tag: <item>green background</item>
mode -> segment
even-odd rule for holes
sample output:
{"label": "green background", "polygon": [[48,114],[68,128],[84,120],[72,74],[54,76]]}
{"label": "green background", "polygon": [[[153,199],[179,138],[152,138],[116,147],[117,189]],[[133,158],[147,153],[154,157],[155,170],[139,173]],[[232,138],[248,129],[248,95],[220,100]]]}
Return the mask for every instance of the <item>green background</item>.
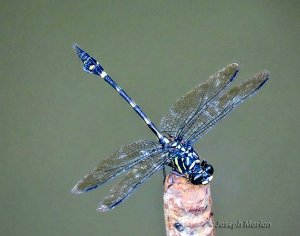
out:
{"label": "green background", "polygon": [[119,98],[116,93],[103,82],[81,71],[81,64],[74,54],[72,44],[76,42],[101,61],[106,70],[134,99],[156,124],[178,97],[229,63],[239,62],[241,70],[235,84],[239,83],[259,71],[266,69],[271,70],[272,78],[260,92],[240,107],[194,146],[203,158],[208,159],[215,167],[215,177],[211,185],[213,197],[215,220],[225,222],[244,220],[273,222],[270,229],[217,229],[218,235],[296,235],[299,231],[299,166],[300,162],[299,127],[299,53],[300,6],[299,1],[137,1],[11,1],[1,1],[1,23],[0,133],[1,176],[0,217],[1,235],[92,235],[165,235],[162,202],[162,173],[157,173],[123,204],[112,211],[104,214],[96,212],[97,203],[103,198],[111,186],[78,196],[69,193],[74,184],[98,163],[122,145],[143,138],[155,140],[154,136],[126,103]]}

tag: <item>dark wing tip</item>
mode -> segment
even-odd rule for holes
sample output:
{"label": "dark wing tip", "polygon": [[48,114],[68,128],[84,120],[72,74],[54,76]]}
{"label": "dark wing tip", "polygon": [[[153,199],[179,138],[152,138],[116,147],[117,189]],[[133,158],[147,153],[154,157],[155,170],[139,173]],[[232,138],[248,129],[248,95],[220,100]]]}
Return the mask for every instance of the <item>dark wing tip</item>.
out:
{"label": "dark wing tip", "polygon": [[77,194],[81,194],[82,193],[87,192],[94,189],[98,187],[97,183],[95,181],[90,175],[88,175],[83,179],[81,180],[72,188],[71,193]]}
{"label": "dark wing tip", "polygon": [[229,76],[230,80],[230,82],[234,80],[236,76],[239,71],[239,65],[236,63],[232,63],[230,64],[226,67],[224,68],[225,70],[225,74],[227,74]]}
{"label": "dark wing tip", "polygon": [[271,77],[270,71],[266,70],[262,71],[261,73],[264,78],[266,78],[266,80],[270,79]]}
{"label": "dark wing tip", "polygon": [[233,68],[233,69],[238,71],[239,70],[239,66],[238,63],[232,63],[228,65],[228,67]]}
{"label": "dark wing tip", "polygon": [[84,191],[83,190],[79,188],[79,186],[81,182],[80,180],[71,190],[71,193],[76,194],[80,194],[86,192]]}
{"label": "dark wing tip", "polygon": [[271,77],[271,75],[269,71],[267,70],[265,70],[261,72],[256,75],[256,76],[261,82],[258,88],[257,89],[257,90],[261,88]]}
{"label": "dark wing tip", "polygon": [[107,206],[101,203],[100,203],[97,209],[98,212],[106,212],[110,210],[111,209]]}

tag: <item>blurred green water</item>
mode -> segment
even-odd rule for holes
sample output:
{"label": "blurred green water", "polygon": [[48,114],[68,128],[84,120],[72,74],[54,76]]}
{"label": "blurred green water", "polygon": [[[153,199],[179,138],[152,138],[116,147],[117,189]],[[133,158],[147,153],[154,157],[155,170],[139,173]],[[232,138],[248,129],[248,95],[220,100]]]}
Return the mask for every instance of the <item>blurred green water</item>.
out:
{"label": "blurred green water", "polygon": [[215,216],[218,222],[231,222],[241,220],[263,221],[272,222],[271,229],[217,229],[218,235],[294,235],[298,233],[299,205],[299,124],[299,74],[299,1],[227,1],[222,3],[214,1],[64,1],[1,1],[1,54],[0,103],[1,107],[0,126],[1,137],[0,148],[1,171],[0,222],[2,235],[164,235],[164,228],[162,204],[162,176],[159,172],[123,205],[106,214],[100,214],[95,211],[98,201],[104,197],[110,186],[78,197],[69,193],[72,186],[101,160],[122,145],[141,138],[155,139],[152,134],[131,110],[103,81],[99,81],[81,71],[81,66],[70,47],[76,42],[102,61],[105,68],[111,75],[135,100],[156,124],[174,101],[188,90],[230,62],[239,62],[241,70],[237,80],[241,81],[266,68],[272,72],[272,79],[256,96],[239,108],[196,145],[197,151],[214,165],[216,173],[212,186]]}

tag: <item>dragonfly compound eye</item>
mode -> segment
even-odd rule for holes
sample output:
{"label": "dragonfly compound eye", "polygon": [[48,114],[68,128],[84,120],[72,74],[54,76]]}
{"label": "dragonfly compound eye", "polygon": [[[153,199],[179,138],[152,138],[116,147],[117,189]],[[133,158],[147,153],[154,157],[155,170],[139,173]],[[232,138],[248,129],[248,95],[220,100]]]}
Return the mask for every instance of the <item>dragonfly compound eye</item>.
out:
{"label": "dragonfly compound eye", "polygon": [[190,174],[190,180],[192,184],[199,185],[205,185],[209,183],[213,178],[213,174],[214,170],[212,166],[210,165],[205,163],[205,165],[201,167],[204,168],[200,171],[195,173]]}

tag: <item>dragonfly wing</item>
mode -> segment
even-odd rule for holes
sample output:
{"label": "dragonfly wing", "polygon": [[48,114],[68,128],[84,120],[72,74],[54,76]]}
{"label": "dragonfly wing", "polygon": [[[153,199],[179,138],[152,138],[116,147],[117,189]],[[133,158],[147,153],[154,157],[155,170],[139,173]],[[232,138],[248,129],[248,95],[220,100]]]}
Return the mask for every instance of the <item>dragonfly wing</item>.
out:
{"label": "dragonfly wing", "polygon": [[155,154],[148,158],[143,160],[136,165],[132,169],[127,172],[123,179],[122,179],[110,190],[109,195],[107,195],[103,201],[99,204],[98,211],[104,212],[112,209],[119,204],[123,202],[126,198],[130,196],[134,190],[135,190],[153,174],[157,171],[160,170],[167,161],[168,151],[163,151],[165,152]]}
{"label": "dragonfly wing", "polygon": [[174,137],[179,137],[183,129],[197,114],[201,112],[208,102],[215,98],[221,91],[229,85],[236,75],[239,69],[237,64],[233,63],[213,75],[206,81],[200,84],[176,101],[176,103],[171,107],[169,111],[162,119],[160,125],[160,130]]}
{"label": "dragonfly wing", "polygon": [[161,146],[159,143],[147,140],[141,140],[128,144],[122,147],[117,151],[110,155],[108,159],[101,161],[94,170],[77,183],[72,190],[73,193],[77,194],[85,192],[93,189],[101,185],[110,179],[122,173],[127,170],[141,161],[150,157],[152,153],[156,153],[161,150]]}
{"label": "dragonfly wing", "polygon": [[212,128],[218,121],[224,117],[235,108],[245,100],[255,94],[255,92],[270,78],[270,74],[267,70],[257,74],[250,79],[239,85],[230,89],[228,92],[213,100],[208,103],[207,104],[203,112],[194,117],[193,122],[192,121],[188,127],[184,127],[183,131],[184,135],[183,139],[191,143],[191,144],[198,140],[202,136]]}

